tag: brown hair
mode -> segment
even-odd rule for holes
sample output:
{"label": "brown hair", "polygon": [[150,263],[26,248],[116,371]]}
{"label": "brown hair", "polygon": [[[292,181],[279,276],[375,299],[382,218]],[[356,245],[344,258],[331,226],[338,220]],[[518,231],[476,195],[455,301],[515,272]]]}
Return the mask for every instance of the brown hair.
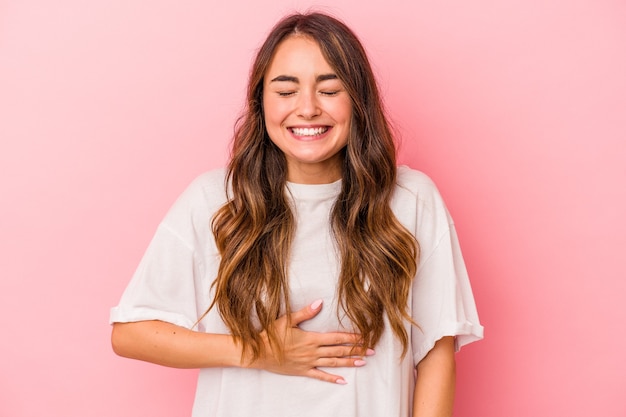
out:
{"label": "brown hair", "polygon": [[246,109],[236,126],[227,178],[230,187],[229,200],[214,216],[212,226],[221,259],[217,277],[214,283],[215,297],[210,308],[217,306],[224,321],[236,339],[257,358],[264,352],[259,330],[266,330],[270,342],[280,353],[282,344],[274,328],[274,322],[281,314],[290,314],[289,289],[287,271],[295,222],[285,191],[287,170],[285,156],[270,140],[265,127],[263,111],[263,80],[277,46],[285,39],[294,34],[306,35],[317,42],[325,58],[342,82],[352,101],[353,114],[347,147],[342,151],[344,156],[341,191],[331,212],[332,229],[341,257],[341,270],[338,285],[339,304],[360,334],[364,345],[372,348],[383,334],[385,313],[394,333],[402,343],[405,355],[408,344],[408,337],[403,320],[412,321],[407,312],[408,295],[416,267],[419,248],[413,236],[398,222],[390,208],[390,202],[396,182],[395,148],[391,131],[384,112],[375,79],[364,49],[355,35],[345,24],[325,14],[311,13],[287,16],[274,27],[258,52],[251,71],[248,87]]}

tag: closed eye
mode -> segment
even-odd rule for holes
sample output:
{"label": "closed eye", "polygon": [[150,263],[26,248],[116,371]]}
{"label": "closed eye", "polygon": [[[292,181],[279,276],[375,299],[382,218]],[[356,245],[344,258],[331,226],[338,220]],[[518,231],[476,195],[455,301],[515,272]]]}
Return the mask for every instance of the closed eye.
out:
{"label": "closed eye", "polygon": [[279,91],[277,92],[278,96],[283,97],[287,97],[291,96],[295,94],[295,91]]}
{"label": "closed eye", "polygon": [[320,94],[326,96],[335,96],[341,91],[339,90],[335,90],[333,91],[320,91]]}

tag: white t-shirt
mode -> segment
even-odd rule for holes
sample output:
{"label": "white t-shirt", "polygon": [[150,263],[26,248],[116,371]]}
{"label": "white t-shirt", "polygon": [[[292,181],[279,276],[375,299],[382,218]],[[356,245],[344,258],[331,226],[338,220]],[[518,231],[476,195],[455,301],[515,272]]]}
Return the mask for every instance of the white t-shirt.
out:
{"label": "white t-shirt", "polygon": [[[341,375],[348,385],[339,385],[303,377],[286,376],[258,370],[235,368],[209,368],[200,370],[193,412],[194,417],[231,417],[330,416],[353,417],[410,416],[414,383],[414,367],[442,336],[456,336],[456,347],[481,339],[483,334],[453,223],[436,187],[426,175],[405,167],[399,167],[396,187],[391,204],[392,210],[400,222],[417,237],[420,247],[420,259],[409,300],[410,313],[420,328],[406,325],[410,340],[409,353],[401,358],[402,347],[388,325],[375,349],[376,354],[366,358],[367,366],[355,368],[335,368],[330,372]],[[191,328],[211,303],[210,286],[216,275],[220,258],[210,228],[211,215],[226,202],[223,169],[202,174],[193,182],[172,207],[160,225],[118,306],[111,310],[110,322],[129,322],[145,320],[160,320]],[[336,251],[328,219],[330,211],[341,187],[341,181],[329,184],[309,185],[288,183],[287,188],[293,199],[297,224],[288,271],[292,312],[298,310],[318,299],[324,300],[323,309],[316,317],[299,325],[304,330],[324,332],[352,330],[344,318],[340,324],[337,313],[336,284],[339,271]],[[230,333],[215,308],[199,324],[197,330],[212,333]]]}

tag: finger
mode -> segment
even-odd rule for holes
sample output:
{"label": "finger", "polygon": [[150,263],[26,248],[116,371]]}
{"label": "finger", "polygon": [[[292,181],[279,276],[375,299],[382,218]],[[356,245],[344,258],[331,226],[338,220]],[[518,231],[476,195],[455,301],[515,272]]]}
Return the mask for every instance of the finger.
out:
{"label": "finger", "polygon": [[315,301],[309,305],[295,312],[291,313],[291,318],[290,323],[291,327],[296,327],[300,323],[307,320],[311,319],[317,315],[321,310],[323,300],[320,299]]}
{"label": "finger", "polygon": [[345,358],[329,357],[327,358],[321,358],[316,361],[315,362],[316,367],[336,368],[343,367],[361,367],[366,365],[367,363],[364,359],[358,358]]}
{"label": "finger", "polygon": [[338,345],[340,346],[325,346],[321,347],[316,351],[316,355],[320,358],[353,358],[360,357],[360,358],[374,355],[374,350],[361,347]]}
{"label": "finger", "polygon": [[311,368],[305,375],[312,378],[327,382],[336,384],[345,385],[346,381],[340,376],[327,373],[316,368]]}
{"label": "finger", "polygon": [[342,332],[331,332],[327,333],[318,333],[317,340],[318,344],[321,346],[346,345],[351,346],[359,346],[361,342],[361,337],[359,334]]}

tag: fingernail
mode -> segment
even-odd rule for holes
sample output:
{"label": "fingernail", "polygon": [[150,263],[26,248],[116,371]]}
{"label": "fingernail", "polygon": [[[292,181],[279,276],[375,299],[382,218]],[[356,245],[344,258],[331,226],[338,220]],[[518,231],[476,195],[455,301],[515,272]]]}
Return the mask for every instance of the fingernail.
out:
{"label": "fingernail", "polygon": [[347,383],[343,378],[339,378],[341,379],[336,380],[336,383],[342,385],[346,385]]}
{"label": "fingernail", "polygon": [[316,310],[320,307],[323,302],[323,300],[321,299],[318,300],[313,302],[310,306],[311,309]]}
{"label": "fingernail", "polygon": [[371,356],[375,354],[375,351],[373,349],[369,349],[369,347],[366,351],[366,356]]}
{"label": "fingernail", "polygon": [[362,360],[355,360],[354,363],[354,365],[358,367],[360,366],[364,366],[366,363],[366,361]]}

